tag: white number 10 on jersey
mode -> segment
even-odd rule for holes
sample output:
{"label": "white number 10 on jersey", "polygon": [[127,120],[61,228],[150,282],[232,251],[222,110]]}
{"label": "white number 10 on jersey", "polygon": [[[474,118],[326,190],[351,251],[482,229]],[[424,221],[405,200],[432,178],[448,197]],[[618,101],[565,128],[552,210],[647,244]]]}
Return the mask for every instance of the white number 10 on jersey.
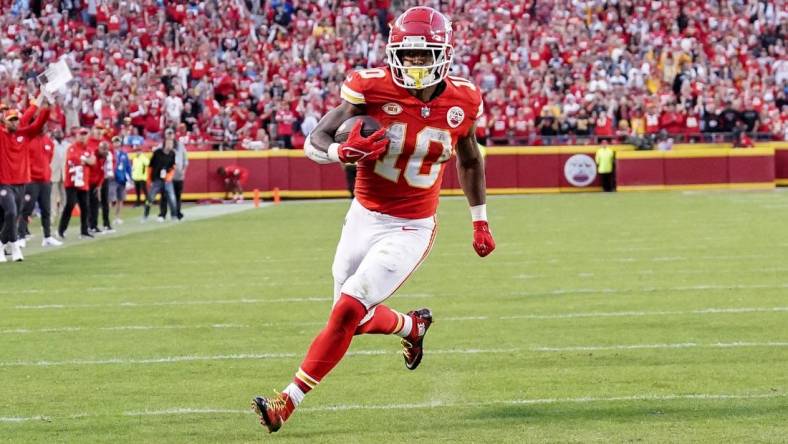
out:
{"label": "white number 10 on jersey", "polygon": [[[414,151],[408,159],[403,176],[407,183],[413,187],[427,189],[434,185],[438,177],[442,164],[451,158],[452,151],[452,139],[449,131],[432,127],[425,127],[417,134]],[[407,124],[401,123],[394,123],[388,127],[388,136],[390,140],[387,154],[376,162],[374,172],[392,182],[398,182],[402,169],[396,167],[397,161],[403,152],[407,128]],[[431,164],[429,171],[425,174],[421,173],[423,162],[429,151],[431,142],[441,143],[443,150],[439,158]]]}

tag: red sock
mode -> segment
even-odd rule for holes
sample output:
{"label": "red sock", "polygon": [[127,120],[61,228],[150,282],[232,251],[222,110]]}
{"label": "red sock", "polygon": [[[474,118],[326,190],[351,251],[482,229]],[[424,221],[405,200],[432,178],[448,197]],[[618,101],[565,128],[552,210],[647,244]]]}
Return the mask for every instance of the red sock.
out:
{"label": "red sock", "polygon": [[294,383],[300,388],[302,392],[306,393],[316,386],[336,365],[343,357],[349,347],[358,324],[366,314],[366,307],[358,300],[343,293],[333,308],[326,326],[313,341],[294,379]]}
{"label": "red sock", "polygon": [[355,335],[368,334],[385,334],[387,335],[394,334],[402,328],[404,322],[403,315],[381,304],[375,307],[373,317],[362,325],[357,327],[355,331]]}

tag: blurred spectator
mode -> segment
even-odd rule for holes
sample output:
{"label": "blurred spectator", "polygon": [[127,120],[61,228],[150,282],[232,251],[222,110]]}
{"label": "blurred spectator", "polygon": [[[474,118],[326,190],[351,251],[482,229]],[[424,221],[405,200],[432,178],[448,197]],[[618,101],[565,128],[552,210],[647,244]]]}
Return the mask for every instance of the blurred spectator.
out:
{"label": "blurred spectator", "polygon": [[[66,196],[64,184],[66,153],[69,143],[64,137],[63,131],[59,128],[55,128],[50,132],[50,136],[54,144],[53,157],[50,165],[51,169],[51,197],[50,201],[51,207],[51,214],[58,219],[66,202]],[[53,218],[52,222],[56,221]]]}
{"label": "blurred spectator", "polygon": [[114,169],[113,179],[109,181],[109,200],[110,204],[114,209],[114,221],[115,225],[119,225],[124,222],[120,217],[120,212],[126,199],[126,188],[133,180],[131,175],[132,167],[129,157],[122,145],[122,138],[116,135],[112,140],[113,149]]}
{"label": "blurred spectator", "polygon": [[147,183],[148,177],[148,169],[150,162],[150,157],[143,153],[140,146],[135,146],[134,151],[131,157],[132,161],[132,178],[134,183],[136,198],[134,207],[139,207],[141,204],[141,198],[143,193],[147,201],[148,191]]}
{"label": "blurred spectator", "polygon": [[735,138],[733,146],[735,148],[751,148],[755,146],[751,138],[747,134],[746,132],[741,130],[742,129],[738,129],[734,132]]}
{"label": "blurred spectator", "polygon": [[669,137],[667,130],[662,129],[656,138],[656,144],[657,150],[662,151],[668,151],[672,150],[673,144],[674,142],[673,138]]}
{"label": "blurred spectator", "polygon": [[[148,180],[150,184],[149,191],[144,208],[143,222],[146,222],[149,217],[150,209],[159,193],[162,192],[162,199],[165,199],[169,206],[171,218],[175,218],[179,215],[175,208],[175,197],[173,184],[172,182],[175,170],[175,157],[176,141],[168,128],[168,134],[162,144],[154,149],[148,168]],[[157,218],[158,222],[163,222],[166,216],[160,213]]]}
{"label": "blurred spectator", "polygon": [[[175,159],[174,172],[172,181],[175,200],[175,211],[171,216],[179,220],[183,219],[183,215],[181,211],[181,200],[187,167],[189,162],[187,153],[183,144],[179,141],[175,139],[175,132],[170,128],[165,131],[165,143],[174,143]],[[167,201],[163,195],[160,201],[160,213],[161,217],[166,218],[167,212]]]}
{"label": "blurred spectator", "polygon": [[239,203],[243,201],[243,187],[248,179],[249,173],[247,169],[236,165],[227,165],[225,166],[220,166],[217,170],[217,174],[224,185],[225,193],[225,200],[230,199],[231,194],[233,200]]}
{"label": "blurred spectator", "polygon": [[605,145],[598,149],[595,154],[595,161],[604,192],[610,192],[614,191],[614,161],[615,155],[614,151]]}
{"label": "blurred spectator", "polygon": [[[92,233],[108,234],[115,232],[110,222],[109,207],[109,182],[114,180],[113,160],[109,142],[101,139],[93,152],[96,162],[90,166],[89,179],[89,203],[90,207],[89,230]],[[99,219],[99,211],[101,211],[103,226],[101,230],[98,225]]]}
{"label": "blurred spectator", "polygon": [[90,187],[89,183],[90,167],[96,163],[95,155],[87,146],[89,130],[85,128],[78,128],[76,140],[69,147],[66,154],[64,186],[66,190],[66,202],[59,223],[58,232],[60,239],[64,238],[74,207],[78,205],[80,212],[80,232],[82,238],[93,238],[92,234],[88,231],[90,214],[89,199],[88,193]]}

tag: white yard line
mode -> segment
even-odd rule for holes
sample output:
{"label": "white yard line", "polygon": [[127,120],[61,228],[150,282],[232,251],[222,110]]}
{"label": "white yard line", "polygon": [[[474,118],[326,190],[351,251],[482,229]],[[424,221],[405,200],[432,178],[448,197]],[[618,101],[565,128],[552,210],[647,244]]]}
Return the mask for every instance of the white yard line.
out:
{"label": "white yard line", "polygon": [[[483,321],[496,320],[540,320],[588,318],[630,317],[661,316],[675,316],[690,315],[701,316],[723,314],[772,313],[788,312],[788,307],[735,307],[733,308],[706,308],[684,311],[631,311],[609,312],[585,312],[546,314],[530,314],[499,316],[465,316],[438,318],[441,322]],[[128,325],[97,327],[79,327],[71,326],[40,328],[23,327],[0,330],[0,335],[30,334],[39,333],[65,333],[87,331],[138,331],[161,330],[212,329],[245,329],[266,327],[317,326],[325,324],[325,321],[282,321],[280,322],[263,322],[251,325],[245,324],[194,324],[172,325]]]}
{"label": "white yard line", "polygon": [[272,303],[318,302],[327,301],[331,301],[331,298],[321,297],[299,297],[295,298],[269,299],[248,299],[226,300],[214,300],[170,301],[142,302],[123,302],[108,304],[53,304],[31,305],[18,305],[14,306],[15,309],[26,310],[58,309],[101,308],[109,307],[124,308],[147,307],[197,305],[234,305]]}
{"label": "white yard line", "polygon": [[[254,304],[277,303],[323,302],[334,300],[329,297],[314,296],[310,297],[296,297],[290,298],[268,299],[247,298],[231,300],[201,300],[169,301],[133,302],[123,302],[104,304],[51,304],[29,305],[15,305],[13,309],[24,310],[65,309],[96,308],[116,307],[121,308],[150,307],[193,305],[235,305]],[[397,298],[412,299],[421,299],[434,297],[428,293],[413,293],[409,294],[398,295]]]}
{"label": "white yard line", "polygon": [[[427,402],[392,404],[343,404],[300,408],[298,412],[333,412],[353,410],[369,411],[382,410],[398,410],[448,408],[459,408],[504,405],[549,405],[565,403],[574,404],[617,402],[660,402],[683,401],[716,401],[749,400],[784,398],[788,395],[781,393],[746,393],[744,394],[648,394],[602,397],[596,396],[565,398],[545,398],[473,401],[450,402],[436,400]],[[157,410],[125,411],[119,415],[126,417],[173,416],[215,414],[250,415],[254,413],[249,409],[238,409],[195,407],[171,407]],[[0,417],[0,423],[22,423],[36,421],[52,422],[72,419],[106,417],[114,415],[81,413],[76,415],[48,417],[40,415],[34,416],[10,416]]]}
{"label": "white yard line", "polygon": [[[536,346],[528,348],[488,349],[448,349],[428,350],[430,354],[462,355],[473,354],[507,354],[527,352],[562,352],[585,351],[624,350],[657,349],[708,348],[774,347],[788,347],[788,342],[777,341],[755,342],[735,341],[737,342],[697,343],[692,342],[680,343],[648,344],[621,344],[599,345],[556,347]],[[290,359],[299,356],[299,354],[289,353],[258,353],[219,355],[188,355],[141,358],[80,359],[56,361],[41,360],[37,361],[0,361],[0,367],[37,367],[70,366],[121,365],[141,365],[189,362],[214,361]],[[349,352],[345,356],[367,356],[390,355],[400,353],[390,350],[361,350]]]}
{"label": "white yard line", "polygon": [[627,289],[611,288],[565,288],[546,291],[528,291],[511,293],[512,295],[521,296],[556,296],[586,294],[632,294],[662,292],[668,293],[673,292],[714,291],[748,290],[753,289],[761,289],[765,290],[776,289],[788,289],[788,283],[780,284],[704,284],[668,287],[647,287]]}
{"label": "white yard line", "polygon": [[708,308],[684,311],[631,311],[609,312],[583,312],[551,314],[534,314],[502,316],[498,318],[502,320],[527,319],[561,319],[582,318],[627,317],[657,316],[680,315],[693,315],[728,314],[751,313],[788,312],[788,307],[739,307],[735,308]]}
{"label": "white yard line", "polygon": [[[664,292],[724,291],[760,289],[761,290],[788,289],[788,283],[780,284],[704,284],[668,287],[646,287],[629,289],[611,288],[563,288],[546,291],[527,291],[510,293],[516,296],[555,296],[589,294],[634,294]],[[51,304],[29,305],[14,305],[13,309],[70,309],[115,307],[126,308],[160,306],[249,304],[272,303],[317,302],[332,300],[331,298],[315,296],[317,297],[301,297],[274,299],[264,299],[246,298],[234,300],[159,301],[147,302],[123,302],[108,304]],[[399,299],[417,299],[430,298],[434,296],[428,293],[398,294]]]}
{"label": "white yard line", "polygon": [[548,352],[595,351],[620,350],[662,349],[702,348],[727,348],[750,347],[788,347],[788,342],[741,342],[701,344],[692,342],[686,343],[645,344],[613,345],[576,346],[566,347],[541,347],[533,348],[532,351]]}
{"label": "white yard line", "polygon": [[[51,361],[16,361],[0,362],[0,367],[35,367],[101,365],[140,365],[208,361],[258,360],[294,358],[300,355],[293,353],[250,353],[248,354],[214,355],[205,356],[197,355],[169,356],[150,358],[121,358]],[[520,349],[461,349],[431,350],[430,354],[463,354],[510,353],[520,351]],[[361,350],[348,352],[345,356],[366,356],[389,355],[397,353],[391,350]]]}

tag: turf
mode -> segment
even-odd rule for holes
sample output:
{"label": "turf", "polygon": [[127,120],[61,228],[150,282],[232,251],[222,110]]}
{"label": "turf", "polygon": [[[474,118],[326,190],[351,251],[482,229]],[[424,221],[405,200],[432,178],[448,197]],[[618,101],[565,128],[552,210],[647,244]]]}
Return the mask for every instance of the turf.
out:
{"label": "turf", "polygon": [[427,262],[389,303],[401,311],[428,305],[436,315],[423,365],[414,372],[405,371],[395,338],[374,336],[356,338],[350,354],[307,400],[282,431],[269,437],[247,409],[251,396],[282,388],[290,379],[308,345],[328,314],[332,287],[330,267],[347,201],[292,203],[140,232],[131,220],[121,228],[130,234],[27,257],[23,264],[0,264],[0,442],[408,442],[786,442],[788,431],[788,272],[788,192],[674,193],[559,195],[491,198],[489,208],[498,250],[482,261],[471,250],[467,205],[460,199],[446,199],[441,203],[438,242]]}

